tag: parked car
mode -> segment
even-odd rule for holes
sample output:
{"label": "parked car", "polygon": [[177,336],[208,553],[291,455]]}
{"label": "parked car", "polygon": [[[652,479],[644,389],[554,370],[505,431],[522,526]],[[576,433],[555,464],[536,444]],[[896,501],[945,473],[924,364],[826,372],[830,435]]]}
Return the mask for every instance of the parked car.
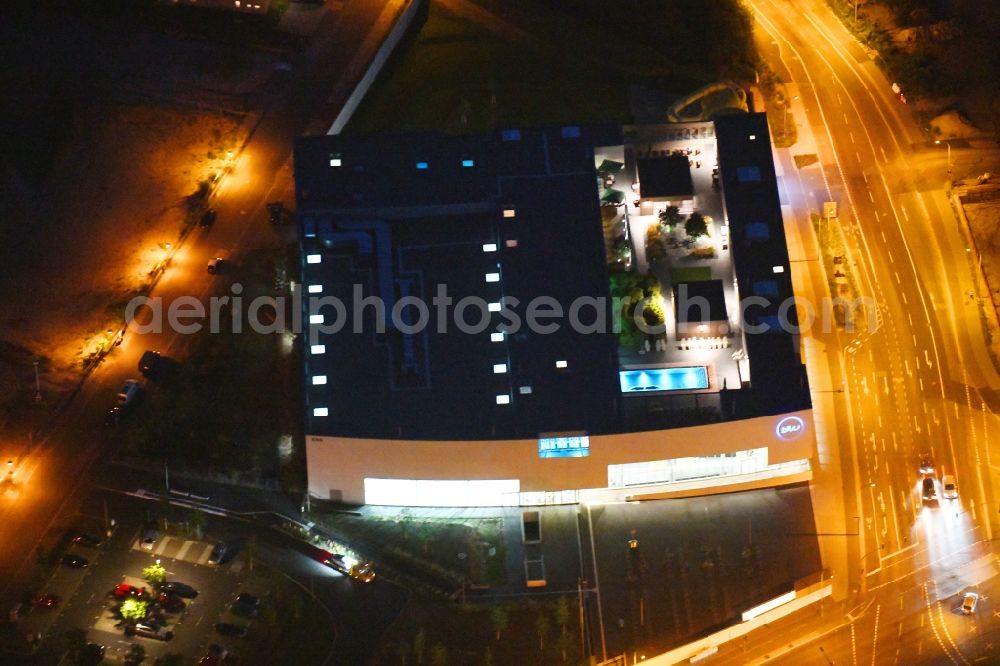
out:
{"label": "parked car", "polygon": [[160,364],[161,356],[158,351],[148,350],[143,353],[138,364],[138,371],[144,376],[148,377],[155,375]]}
{"label": "parked car", "polygon": [[215,221],[217,215],[215,209],[209,207],[202,215],[200,219],[200,226],[205,227],[211,226]]}
{"label": "parked car", "polygon": [[72,537],[72,542],[79,545],[96,548],[101,546],[103,543],[103,539],[99,536],[87,533],[82,533]]}
{"label": "parked car", "polygon": [[260,602],[259,597],[248,593],[242,592],[237,595],[235,602],[237,604],[246,605],[255,608],[259,608]]}
{"label": "parked car", "polygon": [[121,389],[117,395],[117,400],[120,405],[125,406],[132,404],[135,400],[140,390],[139,380],[134,379],[130,379],[125,381]]}
{"label": "parked car", "polygon": [[135,624],[134,626],[126,630],[126,634],[166,641],[173,639],[173,632],[166,629],[166,627],[154,622],[144,621]]}
{"label": "parked car", "polygon": [[209,261],[207,265],[207,270],[209,274],[216,274],[222,272],[224,269],[225,264],[227,260],[227,253],[223,250],[218,250],[214,256]]}
{"label": "parked car", "polygon": [[975,612],[979,601],[979,595],[974,592],[966,592],[963,597],[962,612],[967,615]]}
{"label": "parked car", "polygon": [[61,565],[73,568],[84,568],[89,565],[89,561],[85,558],[81,556],[70,554],[66,554],[61,559]]}
{"label": "parked car", "polygon": [[217,623],[215,626],[215,631],[221,635],[232,637],[245,637],[247,634],[247,627],[243,625],[228,623]]}
{"label": "parked car", "polygon": [[79,656],[76,662],[79,666],[97,666],[102,663],[105,653],[105,646],[100,644],[92,643],[87,643],[80,652]]}
{"label": "parked car", "polygon": [[252,618],[257,616],[259,612],[258,605],[246,602],[241,602],[238,597],[237,600],[232,603],[231,608],[232,612],[236,615],[245,618]]}
{"label": "parked car", "polygon": [[208,564],[221,564],[228,551],[228,547],[226,543],[220,542],[214,546],[208,559]]}
{"label": "parked car", "polygon": [[143,534],[140,543],[140,547],[144,550],[151,551],[153,548],[158,538],[158,531],[154,528],[147,528]]}
{"label": "parked car", "polygon": [[198,597],[198,591],[192,587],[183,583],[175,581],[168,581],[159,585],[159,589],[164,592],[172,593],[184,598],[192,599]]}
{"label": "parked car", "polygon": [[945,475],[942,480],[943,496],[946,499],[955,499],[958,497],[958,493],[956,481],[954,475]]}
{"label": "parked car", "polygon": [[52,608],[58,605],[61,600],[59,596],[52,594],[38,594],[32,600],[32,604],[37,607]]}
{"label": "parked car", "polygon": [[130,598],[128,597],[142,598],[146,596],[147,592],[144,588],[125,583],[121,583],[114,588],[113,593],[116,598],[123,599]]}
{"label": "parked car", "polygon": [[183,611],[185,607],[185,602],[177,595],[172,593],[162,592],[157,598],[157,602],[165,611],[173,613]]}

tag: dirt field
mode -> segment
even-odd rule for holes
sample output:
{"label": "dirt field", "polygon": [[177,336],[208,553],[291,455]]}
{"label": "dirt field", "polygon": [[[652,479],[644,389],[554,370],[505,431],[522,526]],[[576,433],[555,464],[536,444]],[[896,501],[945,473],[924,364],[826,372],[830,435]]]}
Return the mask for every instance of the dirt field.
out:
{"label": "dirt field", "polygon": [[81,15],[69,20],[39,11],[0,21],[0,57],[5,63],[0,80],[6,96],[0,101],[0,129],[7,148],[0,156],[0,389],[0,427],[34,394],[34,359],[40,359],[41,381],[47,405],[74,386],[83,368],[82,360],[106,340],[105,331],[120,322],[120,304],[150,281],[150,270],[166,255],[165,245],[177,241],[189,210],[188,198],[225,165],[227,151],[238,149],[270,93],[275,63],[288,56],[272,45],[258,51],[244,44],[205,39],[161,18],[158,23],[141,16],[124,18]]}

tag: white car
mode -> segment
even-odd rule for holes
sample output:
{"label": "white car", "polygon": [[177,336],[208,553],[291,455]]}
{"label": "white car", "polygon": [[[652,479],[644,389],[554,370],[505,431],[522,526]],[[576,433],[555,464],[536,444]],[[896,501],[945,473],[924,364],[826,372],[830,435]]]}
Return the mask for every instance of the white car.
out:
{"label": "white car", "polygon": [[976,592],[966,592],[964,595],[962,605],[962,613],[968,615],[974,613],[978,604],[979,596]]}
{"label": "white car", "polygon": [[139,380],[131,379],[125,381],[120,391],[117,395],[117,400],[119,404],[124,406],[133,403],[140,390]]}
{"label": "white car", "polygon": [[942,480],[943,492],[943,497],[946,499],[956,499],[958,496],[957,484],[953,475],[945,475]]}
{"label": "white car", "polygon": [[145,531],[140,542],[140,546],[143,550],[152,551],[158,536],[158,530],[150,528]]}

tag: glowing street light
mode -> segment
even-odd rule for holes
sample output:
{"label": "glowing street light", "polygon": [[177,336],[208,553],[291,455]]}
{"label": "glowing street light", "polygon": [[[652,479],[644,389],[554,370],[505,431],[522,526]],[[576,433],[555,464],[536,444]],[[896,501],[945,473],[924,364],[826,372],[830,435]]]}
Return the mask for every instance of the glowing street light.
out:
{"label": "glowing street light", "polygon": [[[952,163],[950,142],[946,141],[945,140],[945,144],[947,148],[947,158],[948,174],[952,174]],[[935,140],[935,144],[940,144],[942,140]]]}

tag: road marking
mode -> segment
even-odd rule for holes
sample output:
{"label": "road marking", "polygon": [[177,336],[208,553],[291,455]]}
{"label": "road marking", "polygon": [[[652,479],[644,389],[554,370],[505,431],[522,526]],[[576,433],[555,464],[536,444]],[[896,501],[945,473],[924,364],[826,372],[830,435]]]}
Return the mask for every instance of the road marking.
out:
{"label": "road marking", "polygon": [[904,305],[908,305],[908,299],[907,299],[905,291],[901,291],[900,294],[904,303]]}
{"label": "road marking", "polygon": [[933,364],[930,359],[928,350],[924,348],[924,354],[926,363],[928,367],[929,368],[933,367]]}
{"label": "road marking", "polygon": [[887,163],[889,162],[889,158],[887,156],[883,147],[879,145],[879,148],[882,154],[883,158],[883,160]]}
{"label": "road marking", "polygon": [[158,555],[162,555],[165,549],[167,544],[172,540],[172,537],[166,536],[162,538],[160,543],[155,550],[154,553]]}
{"label": "road marking", "polygon": [[883,242],[887,242],[887,238],[885,234],[884,230],[880,230],[880,233],[883,240]]}
{"label": "road marking", "polygon": [[859,153],[856,150],[856,157],[859,164],[863,164],[862,159]]}
{"label": "road marking", "polygon": [[855,143],[855,139],[852,132],[848,131],[849,137],[852,143]]}
{"label": "road marking", "polygon": [[202,554],[197,558],[196,562],[199,564],[206,564],[211,554],[213,548],[212,544],[206,544],[205,548]]}
{"label": "road marking", "polygon": [[180,549],[175,556],[175,559],[179,560],[183,560],[187,552],[197,541],[186,540]]}
{"label": "road marking", "polygon": [[873,204],[875,202],[873,194],[871,190],[869,188],[867,191],[870,199]]}
{"label": "road marking", "polygon": [[890,250],[887,249],[887,255],[888,253],[890,263],[892,263],[894,261],[893,256]]}
{"label": "road marking", "polygon": [[919,383],[921,392],[924,392],[924,384],[923,379],[921,376],[919,379]]}
{"label": "road marking", "polygon": [[849,125],[851,124],[846,113],[843,114],[845,124]]}
{"label": "road marking", "polygon": [[[912,372],[909,366],[908,360],[904,358],[904,365],[905,371],[907,375],[908,376],[912,377]],[[957,409],[957,404],[956,407]]]}
{"label": "road marking", "polygon": [[872,654],[872,666],[875,666],[876,660],[876,647],[878,635],[878,628],[880,616],[880,605],[876,605],[876,610],[873,635]]}

